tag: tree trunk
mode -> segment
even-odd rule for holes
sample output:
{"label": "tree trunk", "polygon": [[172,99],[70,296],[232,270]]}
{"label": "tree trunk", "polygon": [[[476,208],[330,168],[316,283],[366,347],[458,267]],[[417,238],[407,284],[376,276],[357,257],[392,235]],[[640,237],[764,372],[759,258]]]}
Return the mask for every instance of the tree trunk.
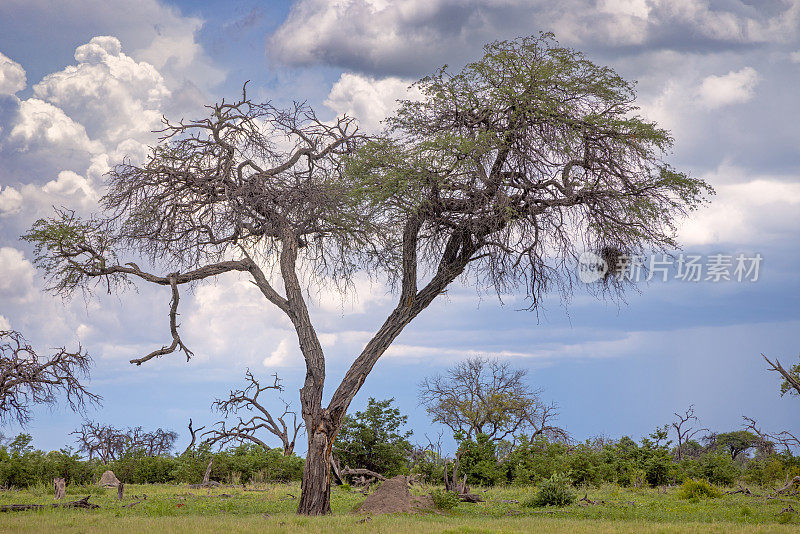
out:
{"label": "tree trunk", "polygon": [[297,513],[307,515],[325,515],[331,513],[330,498],[330,469],[332,441],[328,433],[318,428],[309,434],[308,450],[303,473],[301,496]]}

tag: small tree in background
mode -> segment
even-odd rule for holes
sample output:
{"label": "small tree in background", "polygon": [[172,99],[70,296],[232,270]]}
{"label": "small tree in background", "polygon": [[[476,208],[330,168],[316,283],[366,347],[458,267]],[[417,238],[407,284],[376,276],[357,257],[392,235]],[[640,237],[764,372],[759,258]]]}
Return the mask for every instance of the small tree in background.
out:
{"label": "small tree in background", "polygon": [[419,386],[420,401],[434,421],[443,424],[467,440],[473,440],[482,435],[494,441],[499,441],[523,432],[529,432],[531,442],[541,437],[553,440],[569,438],[567,432],[552,423],[558,414],[556,405],[542,402],[539,390],[532,389],[527,382],[527,370],[512,368],[508,363],[481,357],[472,357],[449,368],[444,374],[424,379]]}
{"label": "small tree in background", "polygon": [[354,416],[347,415],[334,444],[335,453],[342,465],[357,468],[364,468],[388,476],[400,473],[407,463],[412,447],[408,440],[413,432],[400,429],[407,423],[407,416],[401,414],[398,408],[392,407],[394,398],[378,401],[370,396],[365,412],[357,411]]}
{"label": "small tree in background", "polygon": [[290,404],[282,400],[284,407],[282,412],[273,416],[259,397],[265,391],[283,392],[284,388],[277,374],[273,374],[273,382],[262,385],[249,369],[246,372],[246,388],[230,390],[228,399],[217,399],[211,407],[226,417],[236,415],[239,420],[232,426],[226,426],[226,420],[219,421],[216,427],[205,433],[205,441],[212,445],[222,446],[231,442],[239,443],[250,441],[267,449],[271,448],[262,440],[261,431],[277,436],[281,441],[284,456],[289,456],[293,454],[297,436],[302,427],[295,412],[291,409]]}

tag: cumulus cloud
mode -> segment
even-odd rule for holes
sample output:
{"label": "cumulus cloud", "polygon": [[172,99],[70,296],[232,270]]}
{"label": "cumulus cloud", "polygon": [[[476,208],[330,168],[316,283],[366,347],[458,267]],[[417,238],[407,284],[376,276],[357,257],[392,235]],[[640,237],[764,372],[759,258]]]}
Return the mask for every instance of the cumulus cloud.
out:
{"label": "cumulus cloud", "polygon": [[25,88],[26,84],[26,73],[22,66],[0,52],[0,95],[5,94],[13,94]]}
{"label": "cumulus cloud", "polygon": [[334,85],[324,103],[339,114],[346,114],[358,119],[360,127],[369,132],[378,132],[381,128],[381,122],[395,111],[397,107],[397,100],[412,98],[417,95],[418,91],[408,90],[413,80],[390,77],[380,79],[353,73],[343,73]]}
{"label": "cumulus cloud", "polygon": [[23,198],[19,191],[17,191],[14,187],[8,186],[4,188],[0,187],[0,217],[5,216],[14,215],[20,212],[22,205]]}
{"label": "cumulus cloud", "polygon": [[298,65],[329,64],[372,74],[420,75],[444,63],[455,64],[478,55],[483,44],[492,40],[530,34],[538,30],[553,30],[560,39],[571,45],[596,45],[603,48],[636,46],[640,49],[659,49],[709,51],[756,45],[765,42],[782,42],[796,38],[799,9],[798,2],[771,4],[769,9],[756,9],[741,0],[723,3],[688,0],[631,0],[606,0],[599,2],[584,0],[565,0],[559,3],[522,0],[470,0],[459,2],[448,0],[402,0],[395,2],[376,0],[301,0],[294,3],[288,17],[269,39],[267,50],[272,57],[289,64]]}
{"label": "cumulus cloud", "polygon": [[16,301],[27,300],[33,290],[33,282],[35,271],[33,266],[24,256],[24,252],[12,247],[0,247],[0,281],[0,296],[5,301],[6,299]]}
{"label": "cumulus cloud", "polygon": [[78,64],[67,66],[64,70],[45,76],[43,80],[34,86],[34,94],[39,98],[57,106],[85,127],[89,136],[110,145],[114,145],[128,138],[151,138],[150,132],[159,126],[161,117],[161,107],[170,93],[161,75],[154,66],[143,61],[139,62],[123,53],[121,43],[117,38],[109,36],[98,36],[76,49],[74,57]]}
{"label": "cumulus cloud", "polygon": [[75,121],[57,106],[37,98],[21,101],[17,118],[9,134],[9,141],[18,149],[24,151],[41,149],[60,152],[75,155],[95,154],[101,152],[103,148],[99,142],[90,139],[83,125]]}
{"label": "cumulus cloud", "polygon": [[197,17],[183,15],[179,8],[158,0],[140,0],[133,2],[122,0],[77,0],[55,4],[48,0],[4,0],[0,5],[0,30],[9,41],[28,42],[31,35],[37,36],[36,49],[52,56],[63,50],[67,50],[92,35],[114,35],[137,61],[145,61],[155,66],[168,81],[171,87],[177,87],[188,80],[206,91],[224,79],[225,72],[213,62],[200,43],[197,35],[205,22]]}
{"label": "cumulus cloud", "polygon": [[0,330],[10,330],[11,328],[9,320],[5,317],[1,315],[0,316]]}
{"label": "cumulus cloud", "polygon": [[758,72],[750,66],[737,71],[732,71],[725,75],[718,76],[712,75],[704,78],[698,90],[698,95],[705,106],[710,109],[746,102],[753,98],[756,86],[760,78]]}

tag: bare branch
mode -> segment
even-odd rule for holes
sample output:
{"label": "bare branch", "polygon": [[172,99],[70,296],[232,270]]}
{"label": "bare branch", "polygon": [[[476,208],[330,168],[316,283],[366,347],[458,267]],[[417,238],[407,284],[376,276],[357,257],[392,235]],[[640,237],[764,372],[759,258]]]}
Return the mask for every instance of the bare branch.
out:
{"label": "bare branch", "polygon": [[23,425],[29,421],[31,406],[37,404],[55,404],[60,393],[64,395],[72,411],[82,411],[87,404],[100,404],[101,396],[89,392],[80,380],[88,377],[92,358],[79,346],[75,352],[69,352],[64,347],[60,348],[43,362],[20,332],[4,329],[0,334],[0,422],[14,420]]}

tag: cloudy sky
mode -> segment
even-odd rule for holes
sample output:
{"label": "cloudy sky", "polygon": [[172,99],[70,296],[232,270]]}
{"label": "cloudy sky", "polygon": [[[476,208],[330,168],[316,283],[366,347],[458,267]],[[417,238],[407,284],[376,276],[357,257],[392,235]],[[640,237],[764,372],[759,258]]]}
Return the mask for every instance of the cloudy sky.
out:
{"label": "cloudy sky", "polygon": [[[684,254],[762,257],[757,279],[688,282],[674,277],[644,285],[623,302],[603,302],[579,290],[568,301],[551,294],[538,315],[518,310],[526,303],[510,294],[500,302],[469,287],[458,287],[423,313],[380,361],[353,404],[360,409],[369,397],[395,397],[420,442],[439,432],[416,402],[416,383],[470,355],[492,355],[529,370],[531,382],[562,407],[560,422],[580,440],[599,434],[640,438],[693,402],[703,425],[722,432],[740,427],[742,414],[757,418],[765,429],[799,431],[797,398],[779,398],[777,376],[766,371],[758,353],[795,361],[800,350],[800,298],[798,234],[800,227],[800,3],[796,0],[564,0],[560,2],[513,0],[298,0],[294,2],[124,0],[5,0],[0,3],[0,327],[20,330],[39,349],[81,343],[95,358],[91,388],[104,396],[103,407],[85,414],[89,418],[122,426],[165,427],[182,433],[178,448],[184,447],[186,421],[211,422],[210,402],[241,381],[246,367],[263,376],[278,372],[287,386],[284,398],[295,403],[304,368],[290,324],[244,279],[230,274],[182,298],[182,336],[197,356],[189,363],[175,354],[136,368],[126,362],[168,342],[168,290],[141,286],[138,292],[65,301],[44,293],[40,276],[31,264],[32,250],[18,237],[56,205],[91,214],[104,190],[104,173],[124,156],[141,161],[163,114],[173,118],[201,116],[204,105],[237,95],[246,79],[259,99],[282,103],[306,100],[326,119],[345,112],[357,117],[365,129],[375,131],[413,81],[447,63],[453,70],[480,56],[484,42],[552,31],[560,41],[636,81],[642,113],[671,130],[676,140],[670,163],[711,183],[718,192],[712,203],[680,226]],[[357,281],[357,295],[313,294],[313,316],[328,354],[328,394],[392,305],[391,294],[363,277]],[[37,410],[29,430],[37,447],[62,448],[82,417],[59,408]],[[1,432],[12,435],[20,428],[8,425]]]}

